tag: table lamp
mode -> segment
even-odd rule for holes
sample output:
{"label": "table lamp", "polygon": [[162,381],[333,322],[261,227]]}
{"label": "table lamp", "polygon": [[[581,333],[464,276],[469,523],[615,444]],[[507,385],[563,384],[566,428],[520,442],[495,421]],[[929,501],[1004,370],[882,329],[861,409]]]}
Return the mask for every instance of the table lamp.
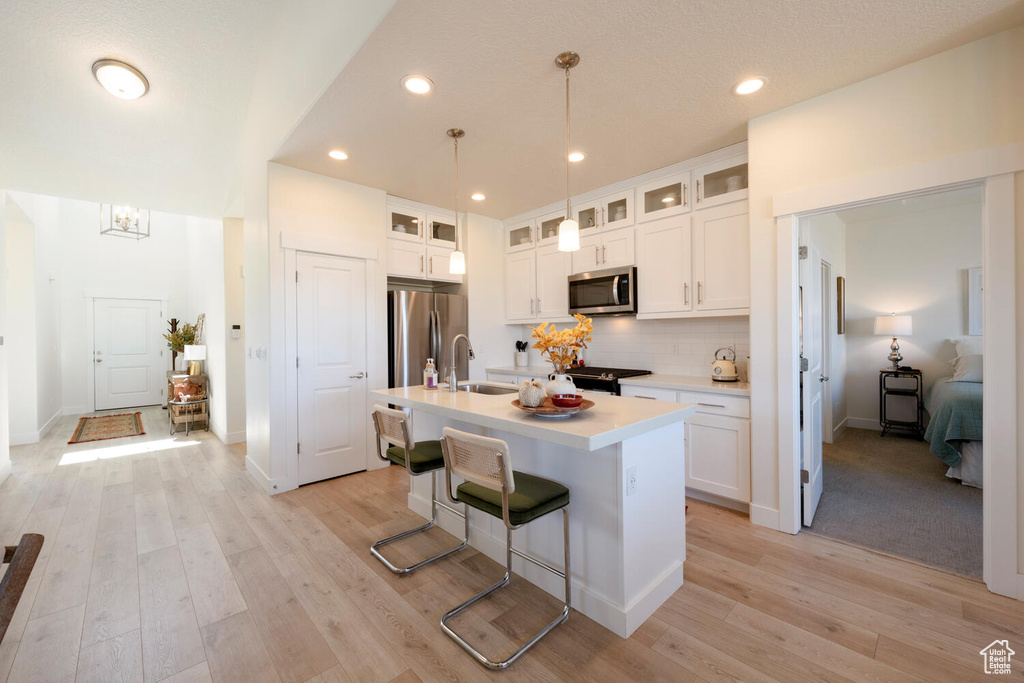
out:
{"label": "table lamp", "polygon": [[908,336],[912,334],[912,317],[908,315],[898,315],[894,313],[888,316],[879,316],[875,318],[874,329],[874,334],[878,335],[891,336],[892,340],[888,360],[892,363],[891,370],[898,370],[900,361],[904,358],[900,355],[897,338],[901,336]]}
{"label": "table lamp", "polygon": [[184,357],[189,362],[188,375],[198,375],[202,374],[202,363],[206,358],[206,345],[184,345]]}

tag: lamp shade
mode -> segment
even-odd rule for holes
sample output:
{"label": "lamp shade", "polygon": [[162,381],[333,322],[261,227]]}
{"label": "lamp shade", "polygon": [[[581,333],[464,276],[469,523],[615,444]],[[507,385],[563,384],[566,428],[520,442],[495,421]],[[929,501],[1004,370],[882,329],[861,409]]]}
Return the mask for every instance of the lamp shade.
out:
{"label": "lamp shade", "polygon": [[566,219],[559,224],[558,243],[558,250],[565,252],[576,251],[580,249],[579,226],[575,220],[570,219]]}
{"label": "lamp shade", "polygon": [[875,318],[874,329],[874,334],[894,337],[907,336],[912,334],[912,316],[906,315],[897,315],[893,314],[886,316],[879,316]]}
{"label": "lamp shade", "polygon": [[184,345],[184,356],[187,361],[199,361],[206,360],[207,348],[205,345]]}
{"label": "lamp shade", "polygon": [[465,274],[466,272],[465,254],[460,250],[456,250],[450,255],[449,266],[449,274]]}

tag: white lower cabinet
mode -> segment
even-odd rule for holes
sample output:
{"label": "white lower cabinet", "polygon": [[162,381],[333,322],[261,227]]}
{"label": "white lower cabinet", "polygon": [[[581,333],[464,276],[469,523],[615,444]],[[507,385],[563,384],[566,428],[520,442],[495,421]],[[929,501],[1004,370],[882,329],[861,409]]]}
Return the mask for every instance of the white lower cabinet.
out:
{"label": "white lower cabinet", "polygon": [[750,503],[750,423],[747,419],[697,413],[686,422],[686,487],[735,500]]}
{"label": "white lower cabinet", "polygon": [[621,395],[645,399],[669,401],[696,405],[697,413],[686,420],[684,453],[687,488],[746,503],[750,503],[750,426],[748,397],[627,385],[622,385]]}

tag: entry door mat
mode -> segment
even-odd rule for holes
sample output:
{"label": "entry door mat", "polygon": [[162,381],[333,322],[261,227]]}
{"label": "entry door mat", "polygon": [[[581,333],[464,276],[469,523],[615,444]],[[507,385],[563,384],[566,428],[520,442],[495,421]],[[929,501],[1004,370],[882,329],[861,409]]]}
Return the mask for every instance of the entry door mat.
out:
{"label": "entry door mat", "polygon": [[73,444],[136,436],[145,434],[140,412],[133,413],[80,418],[69,444]]}

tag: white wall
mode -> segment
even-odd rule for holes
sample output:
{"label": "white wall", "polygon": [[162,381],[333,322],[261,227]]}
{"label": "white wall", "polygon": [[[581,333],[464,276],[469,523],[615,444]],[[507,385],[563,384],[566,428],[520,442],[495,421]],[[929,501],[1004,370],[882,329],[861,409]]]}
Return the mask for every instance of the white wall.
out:
{"label": "white wall", "polygon": [[4,340],[10,357],[15,360],[8,369],[9,386],[14,392],[7,408],[11,446],[38,441],[36,363],[36,320],[34,244],[34,226],[8,195],[6,210],[7,310],[8,332]]}
{"label": "white wall", "polygon": [[[778,242],[771,201],[776,195],[918,163],[1024,141],[1020,115],[1024,108],[1024,25],[914,63],[783,110],[752,120],[748,127],[751,227],[751,344],[756,350],[752,368],[752,504],[778,510],[778,451],[777,282],[776,257]],[[1024,270],[1018,270],[1017,305],[1018,326],[1024,316]],[[1024,222],[1019,219],[1024,206],[1024,183],[1017,182],[1018,240],[1024,240]],[[1018,344],[1018,364],[1024,368],[1024,346]],[[1019,421],[1024,423],[1024,402],[1018,400]],[[1018,374],[1018,388],[1024,388],[1024,373]],[[1024,489],[1024,467],[1020,468],[1021,484]]]}
{"label": "white wall", "polygon": [[188,291],[184,308],[187,321],[194,321],[200,313],[205,314],[203,341],[207,348],[207,359],[203,364],[208,380],[208,388],[211,430],[224,442],[228,389],[226,351],[225,310],[225,278],[223,228],[221,221],[187,217],[184,221],[184,227],[188,258],[187,275]]}
{"label": "white wall", "polygon": [[[245,344],[244,315],[244,278],[243,274],[244,254],[244,228],[242,219],[228,218],[223,220],[224,286],[225,296],[224,321],[225,346],[224,351],[226,390],[219,395],[218,400],[223,402],[223,435],[217,435],[226,443],[235,443],[245,441]],[[241,325],[240,336],[237,340],[231,337],[231,329],[234,324]]]}
{"label": "white wall", "polygon": [[[7,193],[0,188],[0,403],[5,404],[9,401],[7,372],[8,358],[6,339],[8,333],[6,293],[7,285],[6,258],[6,207]],[[4,481],[9,474],[11,467],[9,453],[9,426],[7,410],[0,409],[0,484]]]}
{"label": "white wall", "polygon": [[829,300],[832,310],[832,320],[828,333],[830,338],[831,362],[826,374],[830,378],[826,389],[830,392],[832,410],[832,430],[831,441],[826,434],[826,441],[830,443],[836,439],[844,428],[848,413],[846,395],[847,353],[847,334],[840,335],[837,331],[836,304],[838,297],[836,278],[847,275],[846,237],[847,233],[845,222],[835,213],[827,213],[806,218],[801,223],[801,230],[809,231],[809,243],[817,247],[823,261],[827,261],[831,268],[831,280],[829,284]]}
{"label": "white wall", "polygon": [[926,395],[935,382],[952,374],[948,361],[955,356],[948,338],[967,336],[967,269],[981,266],[982,253],[981,228],[982,209],[980,199],[975,203],[867,221],[847,223],[847,341],[848,355],[847,394],[851,427],[877,428],[879,416],[878,369],[887,365],[891,338],[873,335],[874,316],[893,313],[913,315],[913,335],[899,339],[903,363],[922,370]]}
{"label": "white wall", "polygon": [[504,269],[505,257],[503,245],[504,228],[501,221],[469,213],[465,225],[464,249],[467,259],[467,272],[464,278],[469,308],[469,336],[474,346],[476,360],[469,362],[469,379],[486,380],[485,368],[510,366],[514,364],[515,341],[523,339],[521,326],[509,326],[504,324]]}

